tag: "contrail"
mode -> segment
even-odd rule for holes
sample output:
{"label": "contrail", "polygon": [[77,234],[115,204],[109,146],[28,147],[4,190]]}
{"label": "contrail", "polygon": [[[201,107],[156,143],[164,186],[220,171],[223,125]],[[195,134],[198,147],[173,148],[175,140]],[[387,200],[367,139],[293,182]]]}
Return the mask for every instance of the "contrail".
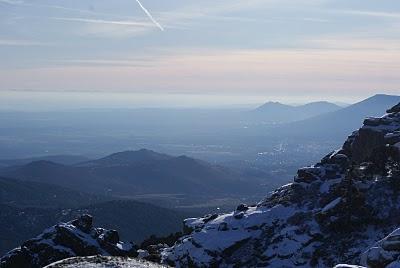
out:
{"label": "contrail", "polygon": [[164,31],[164,29],[162,25],[157,22],[148,10],[144,7],[140,1],[141,0],[136,0],[136,1],[152,22],[162,31]]}

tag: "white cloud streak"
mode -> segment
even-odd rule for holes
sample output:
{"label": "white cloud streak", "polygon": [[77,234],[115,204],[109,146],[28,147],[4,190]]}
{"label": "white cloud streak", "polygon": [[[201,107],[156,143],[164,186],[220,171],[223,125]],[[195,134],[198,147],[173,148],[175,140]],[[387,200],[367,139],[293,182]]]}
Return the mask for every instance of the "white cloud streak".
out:
{"label": "white cloud streak", "polygon": [[29,40],[22,40],[4,39],[0,39],[0,46],[47,46],[51,44],[47,43],[35,41]]}
{"label": "white cloud streak", "polygon": [[162,31],[164,31],[164,29],[162,25],[156,21],[154,17],[151,14],[142,4],[139,0],[136,0],[136,1],[141,8],[146,14],[153,23]]}
{"label": "white cloud streak", "polygon": [[144,22],[136,21],[119,21],[107,20],[95,19],[77,18],[73,18],[55,17],[51,17],[50,19],[65,21],[78,22],[89,23],[104,24],[108,24],[125,26],[129,26],[146,27],[152,26],[152,24]]}

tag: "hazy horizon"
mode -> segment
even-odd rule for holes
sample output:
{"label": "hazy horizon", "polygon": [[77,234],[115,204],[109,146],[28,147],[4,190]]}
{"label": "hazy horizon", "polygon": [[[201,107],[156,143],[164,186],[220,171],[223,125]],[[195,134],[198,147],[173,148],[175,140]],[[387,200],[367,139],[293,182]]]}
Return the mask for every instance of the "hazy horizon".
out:
{"label": "hazy horizon", "polygon": [[[62,100],[64,92],[98,92],[97,98],[101,101],[103,93],[113,94],[119,92],[134,94],[142,101],[130,102],[143,106],[153,106],[158,100],[161,106],[177,106],[183,101],[185,105],[224,104],[231,105],[277,101],[288,103],[301,103],[318,100],[353,102],[378,93],[399,94],[400,80],[397,71],[400,67],[400,42],[399,38],[400,4],[393,1],[353,0],[272,1],[260,0],[184,1],[174,0],[166,1],[144,0],[141,6],[134,0],[100,1],[87,0],[75,1],[58,0],[52,1],[0,0],[0,56],[3,60],[0,64],[0,96],[3,100],[12,91],[26,92],[21,98],[42,98],[42,91],[59,93]],[[86,93],[82,93],[81,98],[86,98]],[[52,95],[43,101],[52,100]]]}
{"label": "hazy horizon", "polygon": [[[112,109],[121,108],[125,109],[146,108],[194,108],[227,109],[232,108],[251,109],[268,102],[278,102],[289,105],[300,105],[320,101],[327,101],[342,106],[352,104],[373,96],[369,95],[357,96],[345,95],[341,97],[331,96],[320,97],[298,96],[292,96],[285,98],[278,96],[254,95],[230,95],[206,94],[202,95],[196,94],[177,94],[171,93],[167,94],[115,92],[74,92],[66,91],[62,92],[38,91],[33,92],[29,91],[2,91],[0,94],[0,110],[44,110],[92,109]],[[385,94],[378,91],[376,94]],[[389,95],[398,95],[394,93]]]}

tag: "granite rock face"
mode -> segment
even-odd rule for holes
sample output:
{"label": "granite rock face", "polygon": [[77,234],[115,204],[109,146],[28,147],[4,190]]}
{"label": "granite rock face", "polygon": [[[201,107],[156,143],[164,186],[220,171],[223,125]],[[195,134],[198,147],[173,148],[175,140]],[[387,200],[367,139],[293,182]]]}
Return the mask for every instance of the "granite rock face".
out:
{"label": "granite rock face", "polygon": [[46,268],[158,268],[165,267],[158,264],[141,260],[124,257],[104,256],[91,256],[89,257],[75,257],[56,262],[45,267]]}
{"label": "granite rock face", "polygon": [[101,228],[96,228],[92,226],[93,218],[89,215],[83,215],[77,219],[66,223],[61,223],[49,228],[37,237],[23,243],[20,247],[13,250],[8,253],[0,259],[0,268],[31,268],[42,267],[59,260],[77,256],[105,255],[106,256],[127,256],[136,257],[137,253],[135,245],[128,243],[120,242],[118,232],[114,230],[109,230]]}

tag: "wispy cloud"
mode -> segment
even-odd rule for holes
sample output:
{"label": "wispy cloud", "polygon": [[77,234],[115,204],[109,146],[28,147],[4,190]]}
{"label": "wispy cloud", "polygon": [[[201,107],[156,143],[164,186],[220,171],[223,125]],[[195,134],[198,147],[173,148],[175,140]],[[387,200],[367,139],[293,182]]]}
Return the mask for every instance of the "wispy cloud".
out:
{"label": "wispy cloud", "polygon": [[128,26],[145,27],[149,27],[153,25],[150,23],[139,21],[127,21],[109,20],[95,19],[79,18],[75,18],[57,17],[50,17],[50,19],[65,21],[78,22],[88,23],[103,24],[119,25],[124,26]]}
{"label": "wispy cloud", "polygon": [[0,0],[0,3],[10,4],[11,5],[21,4],[24,2],[17,0]]}
{"label": "wispy cloud", "polygon": [[355,15],[372,17],[387,18],[391,18],[400,19],[400,13],[392,12],[379,12],[375,11],[359,10],[336,10],[336,12],[342,13],[344,14]]}
{"label": "wispy cloud", "polygon": [[52,44],[48,43],[36,41],[28,40],[23,40],[5,39],[0,39],[0,46],[48,46]]}
{"label": "wispy cloud", "polygon": [[145,21],[135,20],[117,20],[95,19],[84,18],[70,17],[53,17],[48,19],[50,19],[67,22],[78,23],[82,23],[85,25],[83,27],[79,27],[77,33],[85,36],[89,35],[98,37],[123,39],[142,34],[147,33],[155,29],[153,23]]}
{"label": "wispy cloud", "polygon": [[164,31],[164,29],[162,25],[157,22],[151,14],[142,4],[139,0],[136,0],[136,1],[141,8],[146,14],[153,23],[162,31]]}

